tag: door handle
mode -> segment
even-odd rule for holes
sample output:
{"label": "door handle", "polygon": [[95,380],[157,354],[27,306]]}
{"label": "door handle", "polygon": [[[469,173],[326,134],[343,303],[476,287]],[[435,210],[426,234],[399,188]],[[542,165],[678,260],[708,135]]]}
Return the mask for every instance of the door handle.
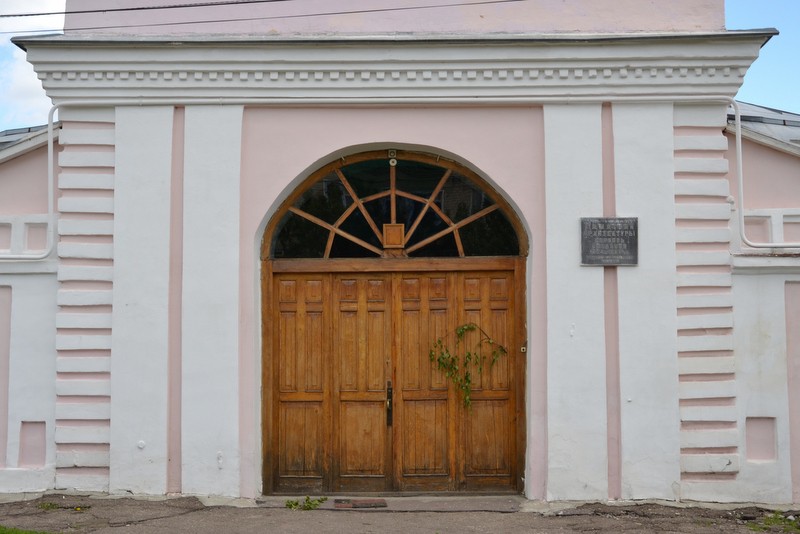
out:
{"label": "door handle", "polygon": [[393,392],[391,380],[387,382],[386,405],[386,418],[387,426],[392,426],[393,420]]}

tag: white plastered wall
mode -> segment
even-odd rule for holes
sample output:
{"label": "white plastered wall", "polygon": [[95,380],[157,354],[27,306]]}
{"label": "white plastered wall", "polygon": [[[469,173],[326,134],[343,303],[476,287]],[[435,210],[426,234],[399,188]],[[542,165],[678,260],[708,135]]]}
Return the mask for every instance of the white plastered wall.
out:
{"label": "white plastered wall", "polygon": [[544,107],[547,219],[547,324],[548,356],[547,371],[548,453],[547,500],[605,499],[608,493],[606,393],[605,373],[603,269],[581,267],[579,231],[581,217],[603,215],[601,105],[548,105]]}
{"label": "white plastered wall", "polygon": [[636,267],[618,267],[618,274],[622,498],[627,499],[659,498],[674,499],[679,496],[680,467],[679,450],[678,374],[676,332],[674,187],[672,149],[672,104],[614,104],[613,109],[613,128],[617,216],[639,218],[639,261]]}
{"label": "white plastered wall", "polygon": [[[171,388],[180,388],[181,489],[185,494],[240,495],[239,450],[239,163],[241,156],[241,106],[190,107],[186,109],[183,170],[184,217],[180,228],[171,230],[173,151],[173,107],[119,108],[116,117],[117,154],[115,194],[114,336],[112,350],[112,394],[110,491],[158,494],[167,492],[167,468],[171,435],[168,420]],[[182,264],[181,321],[178,331],[170,332],[170,290],[177,281],[170,279],[171,261]],[[181,376],[169,376],[170,337],[181,337]],[[183,241],[183,257],[169,240],[176,230]]]}
{"label": "white plastered wall", "polygon": [[[11,286],[11,327],[9,371],[7,446],[5,468],[0,470],[1,488],[3,492],[23,492],[47,490],[53,488],[55,477],[55,388],[56,366],[55,344],[56,278],[53,273],[31,273],[22,274],[0,274],[0,286]],[[45,422],[45,462],[41,467],[19,467],[21,426],[23,422]]]}
{"label": "white plastered wall", "polygon": [[183,226],[182,369],[182,485],[184,493],[197,494],[240,495],[239,452],[239,226],[241,141],[243,108],[239,106],[188,106],[185,117],[184,217]]}
{"label": "white plastered wall", "polygon": [[[749,500],[760,502],[791,503],[792,499],[789,438],[789,426],[786,349],[785,286],[786,280],[800,282],[800,275],[763,274],[743,274],[734,276],[733,283],[737,386],[737,409],[739,416],[740,469],[735,485],[726,491],[717,488],[719,499],[736,501]],[[776,454],[774,460],[750,459],[747,449],[746,422],[747,417],[762,417],[775,418],[775,434]]]}
{"label": "white plastered wall", "polygon": [[115,238],[112,359],[111,370],[111,465],[109,491],[160,494],[166,493],[168,377],[168,338],[170,243],[170,198],[172,153],[173,107],[154,107],[140,108],[122,107],[116,113]]}

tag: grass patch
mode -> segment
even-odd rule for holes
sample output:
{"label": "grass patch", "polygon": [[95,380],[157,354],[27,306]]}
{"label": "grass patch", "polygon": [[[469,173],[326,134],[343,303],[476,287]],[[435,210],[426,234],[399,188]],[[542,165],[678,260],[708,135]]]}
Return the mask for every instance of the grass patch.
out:
{"label": "grass patch", "polygon": [[754,532],[782,532],[792,534],[800,534],[800,520],[794,516],[785,516],[778,512],[774,512],[765,516],[757,521],[752,521],[747,523],[747,527]]}
{"label": "grass patch", "polygon": [[293,510],[312,510],[316,509],[323,503],[327,501],[327,497],[323,497],[312,499],[307,495],[303,501],[291,499],[287,500],[285,504],[286,508]]}
{"label": "grass patch", "polygon": [[36,506],[41,510],[47,511],[60,509],[77,511],[78,512],[82,512],[89,509],[91,507],[86,505],[68,506],[64,506],[56,503],[50,502],[41,502]]}
{"label": "grass patch", "polygon": [[25,530],[8,527],[3,527],[5,526],[0,525],[0,534],[47,534],[46,532],[38,531]]}

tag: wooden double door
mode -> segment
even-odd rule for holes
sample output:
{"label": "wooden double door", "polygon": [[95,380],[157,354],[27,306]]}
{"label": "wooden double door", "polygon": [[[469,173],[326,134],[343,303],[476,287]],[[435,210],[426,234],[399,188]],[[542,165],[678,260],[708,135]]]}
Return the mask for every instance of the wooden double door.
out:
{"label": "wooden double door", "polygon": [[[271,312],[265,327],[270,350],[265,361],[265,490],[275,492],[494,491],[520,490],[524,428],[521,414],[524,364],[518,351],[515,269],[453,272],[281,273],[272,274]],[[465,408],[462,395],[430,360],[430,350],[437,337],[454,344],[453,329],[465,323],[475,323],[509,352],[473,376],[471,407]],[[477,336],[467,337],[466,346],[478,342]]]}

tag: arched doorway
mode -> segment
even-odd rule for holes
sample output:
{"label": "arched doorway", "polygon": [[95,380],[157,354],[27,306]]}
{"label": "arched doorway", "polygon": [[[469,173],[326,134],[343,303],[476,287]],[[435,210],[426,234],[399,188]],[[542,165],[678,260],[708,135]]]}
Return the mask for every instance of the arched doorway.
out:
{"label": "arched doorway", "polygon": [[[509,205],[474,172],[455,162],[435,155],[384,149],[341,158],[314,172],[284,203],[268,225],[262,245],[264,483],[265,492],[420,491],[521,491],[524,466],[525,435],[524,398],[525,289],[524,258],[528,250],[526,236]],[[463,395],[432,362],[429,353],[437,338],[453,341],[457,327],[474,323],[508,351],[497,362],[472,375],[471,406],[464,406]],[[477,337],[466,337],[464,345],[476,344]]]}

